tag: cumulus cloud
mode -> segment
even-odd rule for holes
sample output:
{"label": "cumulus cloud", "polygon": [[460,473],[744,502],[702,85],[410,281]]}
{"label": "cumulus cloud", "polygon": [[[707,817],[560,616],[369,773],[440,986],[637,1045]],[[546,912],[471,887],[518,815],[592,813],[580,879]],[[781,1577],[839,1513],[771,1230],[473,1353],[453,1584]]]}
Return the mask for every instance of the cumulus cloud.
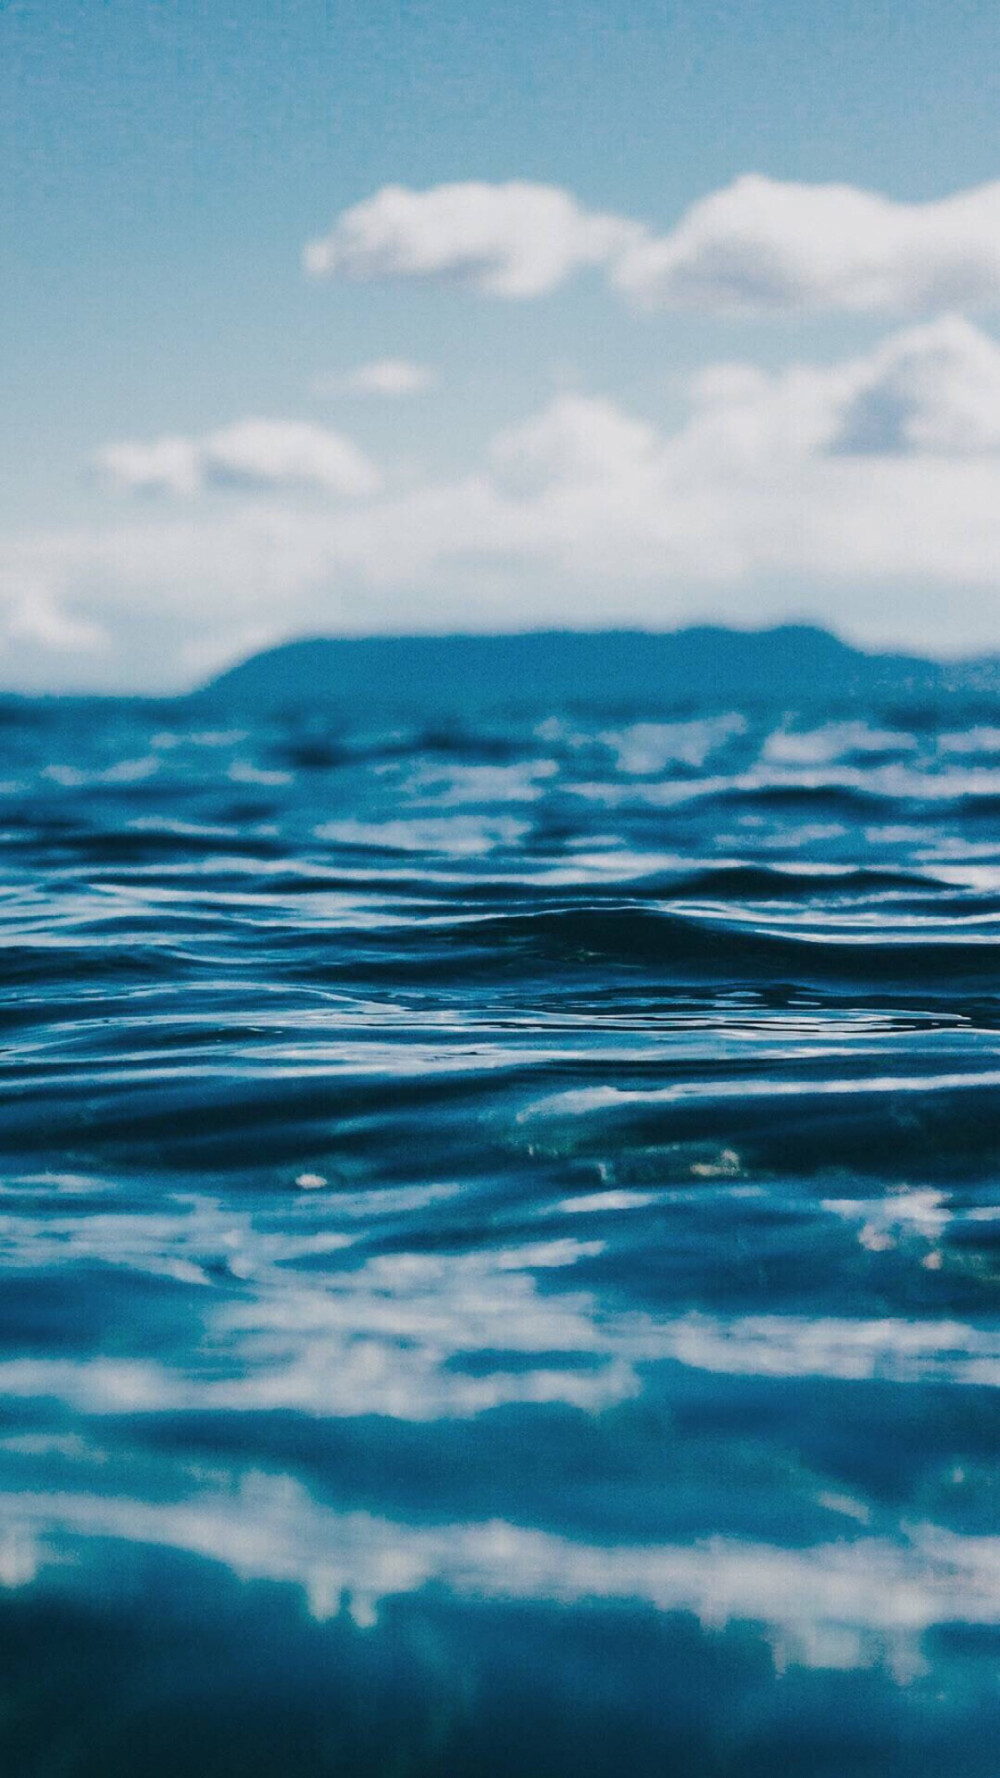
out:
{"label": "cumulus cloud", "polygon": [[524,181],[496,184],[460,181],[419,191],[391,185],[342,213],[329,233],[305,248],[308,272],[357,280],[397,279],[450,280],[498,297],[523,298],[549,294],[583,266],[602,266],[614,288],[643,307],[723,311],[833,311],[912,314],[995,306],[1000,299],[1000,181],[931,202],[905,203],[848,185],[795,183],[748,173],[691,206],[672,229],[659,234],[637,219],[591,211],[563,189]]}
{"label": "cumulus cloud", "polygon": [[314,487],[347,497],[363,497],[376,492],[380,475],[365,454],[349,439],[329,429],[304,422],[248,418],[197,438],[170,436],[147,442],[112,443],[99,453],[97,463],[106,479],[129,493],[166,493],[188,497],[211,487],[256,490],[285,487]]}
{"label": "cumulus cloud", "polygon": [[843,184],[806,185],[747,174],[692,206],[668,235],[636,239],[614,265],[615,285],[647,305],[683,308],[900,312],[995,305],[1000,297],[1000,181],[933,202],[908,205]]}
{"label": "cumulus cloud", "polygon": [[353,280],[400,279],[453,281],[491,295],[515,299],[542,295],[558,287],[574,270],[616,259],[643,231],[628,220],[587,210],[561,188],[524,181],[496,184],[471,181],[441,185],[420,191],[393,184],[344,212],[327,235],[310,243],[305,250],[305,268],[315,276],[335,275]]}
{"label": "cumulus cloud", "polygon": [[867,454],[928,452],[948,456],[1000,451],[1000,346],[957,315],[898,336],[873,355],[857,377],[855,387],[841,400],[838,427],[830,443],[830,450]]}
{"label": "cumulus cloud", "polygon": [[871,457],[924,454],[950,459],[1000,452],[1000,345],[960,316],[952,315],[901,331],[860,357],[826,366],[798,364],[770,377],[748,364],[717,365],[700,374],[691,385],[696,412],[694,429],[701,428],[719,455],[764,456],[775,451],[786,457],[828,454]]}
{"label": "cumulus cloud", "polygon": [[[92,651],[79,683],[106,684],[117,667],[129,684],[179,685],[242,651],[302,631],[489,630],[617,622],[657,628],[706,619],[753,624],[791,615],[828,621],[833,597],[839,623],[859,640],[955,649],[995,646],[1000,535],[1000,346],[962,317],[902,329],[871,350],[830,364],[798,363],[770,375],[748,364],[717,364],[691,380],[687,418],[671,432],[603,397],[564,393],[485,444],[480,464],[376,494],[366,459],[351,481],[333,434],[307,427],[279,441],[269,422],[261,440],[210,433],[187,457],[158,443],[104,452],[122,486],[187,491],[224,482],[235,490],[229,501],[111,519],[102,526],[23,539],[0,549],[0,626],[12,659],[27,659],[24,628],[35,612],[37,682],[45,683],[44,654],[77,638]],[[335,503],[297,497],[311,486],[344,495]]]}
{"label": "cumulus cloud", "polygon": [[514,493],[531,494],[553,486],[590,485],[630,479],[643,474],[655,460],[660,439],[654,426],[627,414],[610,401],[571,393],[558,396],[539,414],[520,425],[503,430],[492,443],[490,461],[500,484]]}
{"label": "cumulus cloud", "polygon": [[385,358],[364,363],[340,376],[319,377],[314,385],[314,393],[322,397],[354,396],[362,397],[400,398],[423,393],[433,385],[436,376],[429,366],[403,358]]}

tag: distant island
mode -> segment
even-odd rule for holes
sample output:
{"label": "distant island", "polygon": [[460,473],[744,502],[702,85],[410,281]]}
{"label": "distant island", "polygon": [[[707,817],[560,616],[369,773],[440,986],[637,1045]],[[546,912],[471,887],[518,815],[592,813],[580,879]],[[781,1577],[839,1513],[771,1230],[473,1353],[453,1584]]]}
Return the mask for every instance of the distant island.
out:
{"label": "distant island", "polygon": [[757,631],[702,625],[667,633],[627,630],[314,638],[292,641],[253,656],[212,681],[201,694],[228,703],[275,709],[322,705],[358,705],[394,712],[578,704],[647,708],[737,700],[850,701],[857,699],[915,699],[958,694],[991,696],[1000,693],[1000,659],[993,657],[945,664],[912,655],[864,653],[817,626],[787,624]]}

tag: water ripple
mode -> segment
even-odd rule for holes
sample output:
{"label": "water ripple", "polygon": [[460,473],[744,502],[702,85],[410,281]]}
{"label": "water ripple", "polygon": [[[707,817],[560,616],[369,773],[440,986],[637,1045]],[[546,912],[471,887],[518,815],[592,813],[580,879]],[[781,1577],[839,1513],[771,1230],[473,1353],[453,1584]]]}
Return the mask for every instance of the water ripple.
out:
{"label": "water ripple", "polygon": [[[175,1677],[206,1723],[225,1725],[222,1773],[309,1772],[649,1772],[899,1774],[989,1778],[999,1633],[996,1452],[1000,1421],[1000,843],[1000,726],[978,710],[552,712],[435,732],[322,713],[242,718],[197,705],[12,705],[3,722],[0,913],[0,1586],[0,1642],[13,1664],[0,1718],[4,1769],[124,1777],[140,1719],[164,1724]],[[488,1756],[469,1724],[525,1723],[518,1755]],[[63,1640],[105,1651],[85,1699]],[[203,1658],[165,1654],[166,1626],[196,1623]],[[22,1644],[44,1674],[44,1711],[17,1661]]]}

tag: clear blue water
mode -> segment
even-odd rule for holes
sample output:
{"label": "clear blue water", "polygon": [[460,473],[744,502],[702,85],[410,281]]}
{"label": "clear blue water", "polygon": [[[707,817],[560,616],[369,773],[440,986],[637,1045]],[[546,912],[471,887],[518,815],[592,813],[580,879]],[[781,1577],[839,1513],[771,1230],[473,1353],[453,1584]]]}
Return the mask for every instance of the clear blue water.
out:
{"label": "clear blue water", "polygon": [[639,1778],[994,1778],[1000,1766],[1000,833],[1000,712],[951,703],[934,710],[552,712],[411,727],[304,712],[284,720],[198,705],[17,704],[1,710],[3,1108],[0,1114],[0,1771],[21,1778],[193,1777]]}

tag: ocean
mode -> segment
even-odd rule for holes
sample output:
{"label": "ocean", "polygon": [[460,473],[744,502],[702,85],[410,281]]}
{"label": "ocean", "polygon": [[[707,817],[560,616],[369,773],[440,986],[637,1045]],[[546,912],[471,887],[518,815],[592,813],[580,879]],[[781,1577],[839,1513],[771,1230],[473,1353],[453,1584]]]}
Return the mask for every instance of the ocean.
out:
{"label": "ocean", "polygon": [[0,706],[3,1069],[0,1156],[0,1771],[13,1778],[876,1778],[995,1778],[1000,1766],[1000,724],[997,704],[944,697],[914,705],[676,704],[668,709],[537,707],[422,722],[311,706],[284,714],[211,702],[9,701]]}

